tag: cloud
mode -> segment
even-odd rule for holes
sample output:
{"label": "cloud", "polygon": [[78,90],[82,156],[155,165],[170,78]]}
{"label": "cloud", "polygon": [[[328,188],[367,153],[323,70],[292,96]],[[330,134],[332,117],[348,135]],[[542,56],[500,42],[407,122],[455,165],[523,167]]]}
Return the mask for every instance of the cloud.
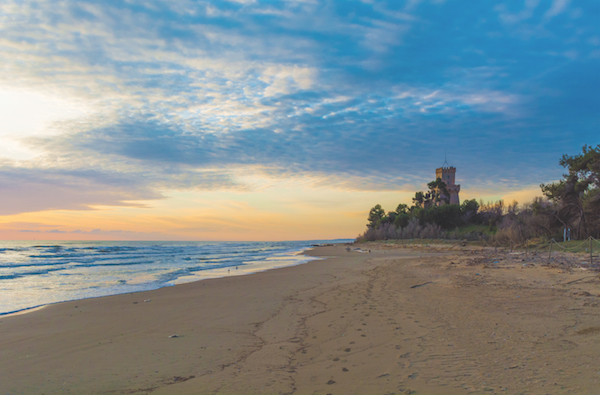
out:
{"label": "cloud", "polygon": [[13,221],[11,222],[7,222],[3,223],[0,225],[4,228],[14,228],[18,229],[23,228],[38,228],[51,227],[55,227],[58,225],[49,224],[45,224],[38,222]]}
{"label": "cloud", "polygon": [[[0,166],[0,199],[4,202],[0,210],[0,215],[16,214],[21,212],[64,209],[77,210],[89,210],[97,206],[123,206],[145,208],[147,204],[139,202],[164,198],[162,191],[171,190],[200,190],[205,189],[244,190],[245,186],[233,180],[231,172],[226,169],[213,170],[209,169],[194,169],[184,166],[173,166],[152,160],[153,165],[145,165],[139,161],[128,161],[118,158],[111,162],[115,155],[103,155],[103,150],[92,152],[86,157],[85,152],[72,155],[69,163],[60,163],[61,153],[66,156],[77,151],[66,149],[57,154],[58,158],[53,161],[45,161],[43,165],[33,162],[28,167],[9,165]],[[144,157],[151,154],[152,146],[134,152]]]}
{"label": "cloud", "polygon": [[[53,238],[61,235],[65,235],[74,239],[87,239],[92,240],[100,238],[104,239],[127,240],[178,240],[182,237],[159,232],[142,232],[116,229],[112,230],[95,229],[90,231],[78,230],[68,230],[56,229],[48,230],[26,229],[21,229],[16,232],[27,234],[45,234],[41,237],[49,237]],[[14,229],[7,227],[0,229],[0,231],[6,235],[11,233]]]}
{"label": "cloud", "polygon": [[299,90],[307,90],[312,88],[315,82],[316,72],[314,69],[291,66],[277,65],[279,66],[270,66],[266,68],[258,79],[268,85],[263,92],[263,97],[268,97],[286,95]]}
{"label": "cloud", "polygon": [[538,6],[541,0],[526,0],[524,3],[524,8],[520,12],[516,13],[510,13],[507,9],[507,4],[502,4],[497,6],[496,10],[500,11],[500,19],[505,23],[509,24],[513,24],[521,22],[531,18],[534,16],[534,12]]}
{"label": "cloud", "polygon": [[81,235],[90,235],[95,236],[100,235],[107,236],[111,236],[120,238],[131,239],[139,238],[152,240],[152,237],[156,237],[159,236],[162,240],[168,235],[158,232],[140,232],[134,231],[113,229],[113,230],[94,229],[89,231],[78,230],[70,231],[62,231],[59,233],[65,233]]}
{"label": "cloud", "polygon": [[569,4],[571,0],[553,0],[551,8],[546,12],[545,17],[549,19],[552,18],[557,15],[561,14]]}
{"label": "cloud", "polygon": [[0,88],[38,92],[50,103],[76,103],[85,110],[48,121],[43,131],[11,134],[11,138],[33,153],[26,159],[5,161],[0,170],[0,214],[53,209],[89,210],[102,205],[145,207],[142,202],[164,198],[169,190],[253,190],[243,179],[249,173],[272,179],[305,178],[315,183],[353,190],[403,190],[430,179],[445,150],[466,179],[485,183],[488,176],[504,187],[524,186],[560,173],[555,166],[544,165],[597,139],[600,80],[594,55],[599,34],[591,2],[581,2],[577,23],[558,23],[570,8],[568,2],[555,0],[549,8],[537,0],[509,2],[494,8],[482,1],[461,9],[451,2],[429,1],[394,2],[230,1],[166,1],[140,2],[106,1],[15,1],[0,4],[2,74]]}
{"label": "cloud", "polygon": [[144,187],[136,188],[131,185],[124,185],[113,177],[107,177],[103,180],[101,174],[89,172],[78,172],[59,170],[28,169],[4,167],[0,173],[0,198],[3,203],[0,209],[0,216],[32,211],[70,209],[90,209],[92,205],[129,205],[143,207],[142,205],[129,200],[154,199],[161,197],[158,193]]}

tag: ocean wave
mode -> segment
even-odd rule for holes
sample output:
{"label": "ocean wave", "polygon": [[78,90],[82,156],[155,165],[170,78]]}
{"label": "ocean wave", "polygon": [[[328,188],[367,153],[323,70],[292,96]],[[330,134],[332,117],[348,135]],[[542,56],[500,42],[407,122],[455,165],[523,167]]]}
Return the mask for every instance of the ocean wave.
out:
{"label": "ocean wave", "polygon": [[306,261],[293,254],[321,241],[281,242],[106,242],[98,241],[88,242],[38,243],[10,241],[0,241],[0,314],[54,302],[160,288],[182,282],[223,275],[223,270],[237,266],[245,269],[230,274],[245,274],[274,267],[297,264]]}
{"label": "ocean wave", "polygon": [[64,270],[66,269],[64,267],[60,267],[58,268],[50,268],[42,270],[38,270],[19,272],[15,272],[10,274],[4,275],[0,275],[0,280],[7,280],[20,278],[25,277],[36,276],[48,274],[52,272]]}

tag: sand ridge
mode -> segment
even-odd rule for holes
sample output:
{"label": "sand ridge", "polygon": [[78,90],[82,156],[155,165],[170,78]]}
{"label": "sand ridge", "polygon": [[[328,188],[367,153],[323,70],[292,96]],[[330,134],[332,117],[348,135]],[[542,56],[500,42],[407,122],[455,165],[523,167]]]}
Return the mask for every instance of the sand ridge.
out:
{"label": "sand ridge", "polygon": [[369,254],[345,251],[345,246],[319,247],[308,253],[331,259],[244,276],[201,281],[153,291],[57,304],[29,314],[0,318],[0,393],[183,394],[463,394],[471,393],[548,394],[592,394],[600,385],[600,370],[597,363],[600,352],[600,280],[596,273],[543,267],[506,253],[495,258],[476,249],[443,247],[404,248],[376,243],[362,247],[373,251]]}

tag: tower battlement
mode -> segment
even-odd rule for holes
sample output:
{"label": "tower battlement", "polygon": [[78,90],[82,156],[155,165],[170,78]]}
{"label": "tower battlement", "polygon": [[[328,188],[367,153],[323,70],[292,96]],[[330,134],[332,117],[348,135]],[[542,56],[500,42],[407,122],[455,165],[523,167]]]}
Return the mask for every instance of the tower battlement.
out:
{"label": "tower battlement", "polygon": [[447,186],[456,184],[455,183],[455,179],[456,169],[455,167],[441,167],[436,169],[436,179],[438,178],[442,179],[442,180]]}

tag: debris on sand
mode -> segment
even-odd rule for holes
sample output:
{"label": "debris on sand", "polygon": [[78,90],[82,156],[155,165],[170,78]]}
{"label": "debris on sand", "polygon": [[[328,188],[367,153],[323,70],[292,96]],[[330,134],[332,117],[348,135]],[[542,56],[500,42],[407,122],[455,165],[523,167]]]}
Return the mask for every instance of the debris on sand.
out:
{"label": "debris on sand", "polygon": [[416,288],[424,286],[430,284],[434,283],[430,281],[428,282],[427,282],[420,284],[411,286],[410,288]]}

